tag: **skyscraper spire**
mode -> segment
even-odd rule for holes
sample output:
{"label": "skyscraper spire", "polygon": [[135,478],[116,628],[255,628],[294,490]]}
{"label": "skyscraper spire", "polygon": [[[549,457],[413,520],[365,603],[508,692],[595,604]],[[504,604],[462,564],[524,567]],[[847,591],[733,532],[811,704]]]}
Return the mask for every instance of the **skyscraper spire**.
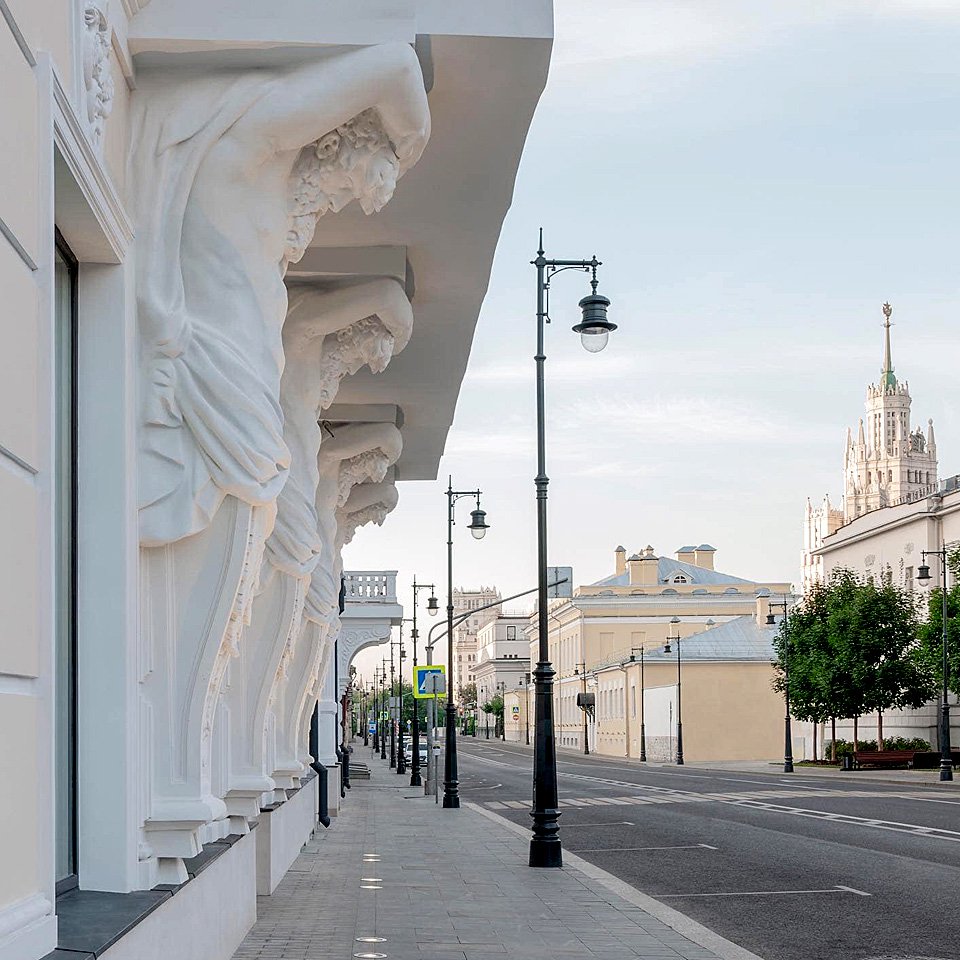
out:
{"label": "skyscraper spire", "polygon": [[885,319],[884,327],[885,329],[885,340],[884,357],[880,383],[882,388],[887,389],[891,389],[896,387],[897,383],[892,363],[890,329],[891,325],[892,306],[886,301],[882,308]]}

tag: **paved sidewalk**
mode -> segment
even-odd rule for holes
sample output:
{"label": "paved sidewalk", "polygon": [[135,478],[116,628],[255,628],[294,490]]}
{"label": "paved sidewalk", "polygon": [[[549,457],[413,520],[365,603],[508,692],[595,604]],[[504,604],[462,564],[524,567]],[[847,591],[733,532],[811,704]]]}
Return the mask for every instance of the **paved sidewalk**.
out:
{"label": "paved sidewalk", "polygon": [[670,960],[748,960],[753,956],[660,904],[645,903],[666,922],[639,906],[647,899],[604,872],[571,856],[562,870],[533,870],[526,866],[527,839],[513,824],[471,806],[445,811],[399,776],[374,760],[371,781],[355,781],[339,817],[308,844],[272,896],[258,899],[259,919],[233,960],[339,960],[352,957],[398,960],[548,960],[567,958]]}

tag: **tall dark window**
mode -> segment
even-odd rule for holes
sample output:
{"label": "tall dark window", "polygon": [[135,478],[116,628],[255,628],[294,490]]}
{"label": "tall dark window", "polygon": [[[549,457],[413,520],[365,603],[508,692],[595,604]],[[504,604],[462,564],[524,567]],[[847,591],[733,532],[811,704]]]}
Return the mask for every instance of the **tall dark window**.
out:
{"label": "tall dark window", "polygon": [[76,614],[77,578],[76,549],[77,494],[76,473],[77,449],[77,395],[76,384],[78,293],[78,269],[76,259],[57,231],[55,262],[55,451],[54,473],[55,521],[55,725],[56,873],[58,894],[77,883],[77,637]]}

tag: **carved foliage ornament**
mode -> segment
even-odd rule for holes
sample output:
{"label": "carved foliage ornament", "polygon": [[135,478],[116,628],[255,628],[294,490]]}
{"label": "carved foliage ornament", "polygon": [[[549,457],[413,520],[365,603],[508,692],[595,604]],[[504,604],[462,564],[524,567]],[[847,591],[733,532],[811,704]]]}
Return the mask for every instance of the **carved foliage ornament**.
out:
{"label": "carved foliage ornament", "polygon": [[86,113],[94,143],[99,146],[102,142],[105,122],[111,111],[114,91],[110,60],[110,30],[106,15],[99,4],[93,0],[87,0],[84,7],[83,22],[84,29],[82,47]]}

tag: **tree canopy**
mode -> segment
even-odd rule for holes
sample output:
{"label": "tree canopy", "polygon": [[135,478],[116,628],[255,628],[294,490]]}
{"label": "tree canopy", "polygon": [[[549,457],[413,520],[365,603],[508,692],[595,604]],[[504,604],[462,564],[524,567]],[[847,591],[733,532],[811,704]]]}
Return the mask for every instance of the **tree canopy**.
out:
{"label": "tree canopy", "polygon": [[[942,689],[943,604],[943,592],[941,588],[931,590],[927,599],[928,620],[919,627],[919,642],[920,654],[937,690]],[[960,548],[948,552],[948,568],[955,585],[947,590],[947,629],[948,687],[954,694],[960,694],[960,581]]]}
{"label": "tree canopy", "polygon": [[815,584],[786,620],[773,643],[776,651],[774,688],[783,693],[786,684],[785,665],[789,667],[791,713],[799,719],[811,721],[854,717],[895,708],[921,706],[932,696],[932,674],[917,642],[919,625],[916,606],[911,595],[888,580],[879,583],[846,570],[835,571],[828,582]]}

